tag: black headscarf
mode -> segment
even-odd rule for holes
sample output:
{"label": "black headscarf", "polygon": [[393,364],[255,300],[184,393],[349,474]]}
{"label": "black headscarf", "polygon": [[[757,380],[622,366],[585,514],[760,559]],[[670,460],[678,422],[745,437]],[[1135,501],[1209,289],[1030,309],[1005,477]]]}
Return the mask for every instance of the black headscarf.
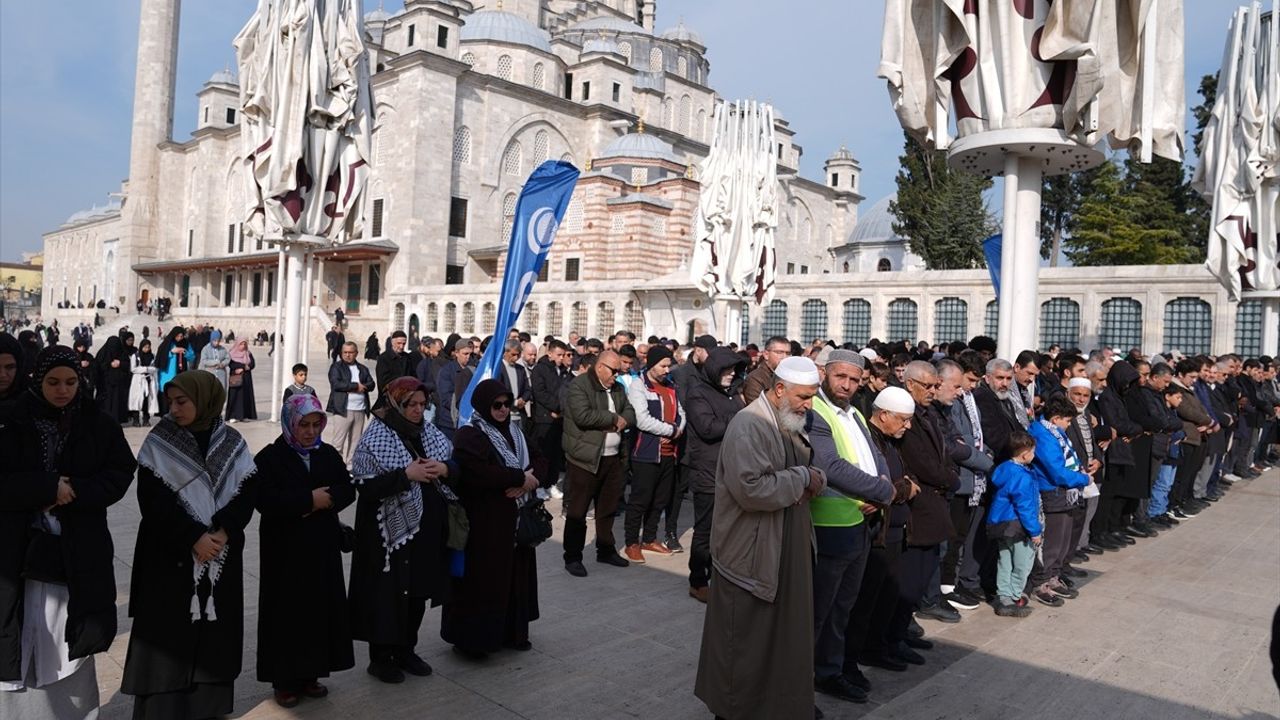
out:
{"label": "black headscarf", "polygon": [[132,332],[125,331],[121,335],[122,346],[125,360],[137,352],[137,347],[133,344],[137,337]]}
{"label": "black headscarf", "polygon": [[[78,414],[94,407],[90,398],[83,370],[79,364],[79,355],[76,351],[64,346],[52,346],[42,351],[37,357],[32,374],[32,384],[30,391],[34,399],[31,403],[32,415],[39,420],[45,420],[53,422],[64,436],[69,429],[73,418]],[[78,387],[76,396],[65,407],[57,408],[44,397],[42,386],[45,375],[53,369],[59,367],[66,367],[75,371],[80,381]]]}
{"label": "black headscarf", "polygon": [[38,335],[34,331],[28,330],[23,330],[19,334],[17,339],[22,348],[25,358],[24,367],[29,371],[34,367],[36,358],[41,350],[41,341]]}
{"label": "black headscarf", "polygon": [[141,366],[150,366],[154,364],[155,355],[150,349],[144,350],[142,348],[151,346],[151,340],[144,338],[140,345],[137,354],[140,367]]}
{"label": "black headscarf", "polygon": [[7,333],[0,332],[0,355],[12,355],[17,363],[17,369],[13,384],[7,393],[0,395],[0,400],[7,400],[15,397],[25,389],[28,383],[31,364],[28,360],[21,344],[15,337]]}
{"label": "black headscarf", "polygon": [[[170,330],[170,331],[156,352],[156,356],[159,360],[158,367],[164,368],[168,366],[168,360],[171,353],[171,349],[176,346],[186,349],[187,345],[186,332],[184,327],[176,326]],[[181,371],[184,369],[180,361],[177,369]],[[184,336],[182,340],[176,339],[179,334]]]}
{"label": "black headscarf", "polygon": [[471,398],[471,404],[474,412],[478,414],[499,431],[511,446],[514,447],[514,442],[511,436],[510,423],[510,414],[508,414],[507,419],[501,422],[494,419],[492,405],[501,398],[512,399],[513,395],[500,381],[491,378],[480,382],[476,387]]}
{"label": "black headscarf", "polygon": [[105,372],[112,369],[110,365],[112,361],[121,361],[122,363],[128,358],[124,351],[124,347],[120,337],[114,335],[107,338],[103,346],[98,352],[95,359],[100,371]]}

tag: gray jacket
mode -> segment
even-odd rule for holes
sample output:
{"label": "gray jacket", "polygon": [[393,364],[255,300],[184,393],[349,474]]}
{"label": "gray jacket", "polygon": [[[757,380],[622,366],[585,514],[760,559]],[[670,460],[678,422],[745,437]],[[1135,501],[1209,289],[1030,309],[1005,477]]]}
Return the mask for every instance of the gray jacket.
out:
{"label": "gray jacket", "polygon": [[960,482],[960,488],[957,492],[958,495],[972,495],[974,491],[974,473],[978,472],[989,476],[994,466],[989,447],[982,451],[975,449],[975,433],[964,405],[964,398],[959,396],[950,407],[950,418],[954,429],[972,450],[966,459],[958,461]]}

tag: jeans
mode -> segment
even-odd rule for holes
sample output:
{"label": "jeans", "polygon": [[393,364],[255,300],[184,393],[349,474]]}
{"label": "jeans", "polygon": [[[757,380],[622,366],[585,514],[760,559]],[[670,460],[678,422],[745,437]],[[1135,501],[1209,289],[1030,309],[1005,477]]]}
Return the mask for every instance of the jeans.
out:
{"label": "jeans", "polygon": [[838,676],[842,673],[845,659],[846,631],[851,611],[857,600],[870,548],[865,523],[847,529],[855,540],[848,552],[837,555],[825,554],[819,551],[814,572],[813,600],[814,604],[814,632],[815,644],[814,663],[815,677],[821,680]]}
{"label": "jeans", "polygon": [[1006,540],[999,541],[997,557],[997,573],[996,580],[997,596],[1013,603],[1020,599],[1035,558],[1035,549],[1030,539],[1018,541]]}
{"label": "jeans", "polygon": [[1178,466],[1166,464],[1162,464],[1157,475],[1156,482],[1152,489],[1151,499],[1148,510],[1148,517],[1157,517],[1164,514],[1168,509],[1167,503],[1170,490],[1173,486]]}
{"label": "jeans", "polygon": [[625,545],[655,542],[659,517],[669,501],[676,471],[676,457],[662,457],[658,463],[632,461],[632,488],[627,505],[624,526]]}

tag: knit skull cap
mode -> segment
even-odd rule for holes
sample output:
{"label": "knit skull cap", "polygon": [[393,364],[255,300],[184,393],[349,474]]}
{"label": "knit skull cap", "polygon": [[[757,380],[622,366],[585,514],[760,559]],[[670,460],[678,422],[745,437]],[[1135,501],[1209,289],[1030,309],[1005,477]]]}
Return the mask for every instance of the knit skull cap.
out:
{"label": "knit skull cap", "polygon": [[865,369],[866,359],[860,354],[850,350],[840,349],[833,349],[825,359],[825,365],[830,365],[836,363],[847,363]]}
{"label": "knit skull cap", "polygon": [[911,395],[904,389],[896,386],[890,386],[883,389],[876,397],[872,405],[876,408],[906,415],[913,415],[915,410],[915,402]]}
{"label": "knit skull cap", "polygon": [[879,360],[879,355],[875,350],[870,348],[864,348],[859,351],[859,355],[869,361],[873,362]]}
{"label": "knit skull cap", "polygon": [[1069,388],[1083,387],[1092,390],[1092,382],[1087,378],[1077,377],[1069,378],[1068,385]]}
{"label": "knit skull cap", "polygon": [[821,382],[818,369],[814,362],[808,358],[797,356],[790,356],[781,361],[775,370],[775,375],[782,381],[796,385],[817,385]]}

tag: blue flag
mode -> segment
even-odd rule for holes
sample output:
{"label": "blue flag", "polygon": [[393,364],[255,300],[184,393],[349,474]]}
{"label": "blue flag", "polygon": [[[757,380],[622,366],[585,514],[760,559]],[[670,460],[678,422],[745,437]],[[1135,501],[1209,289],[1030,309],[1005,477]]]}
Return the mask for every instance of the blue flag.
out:
{"label": "blue flag", "polygon": [[475,388],[481,381],[498,376],[506,338],[523,309],[551,247],[580,173],[572,164],[561,161],[545,161],[527,179],[517,202],[512,232],[509,243],[496,320],[492,338],[468,386],[457,404],[459,426],[468,421],[472,413],[471,398]]}
{"label": "blue flag", "polygon": [[998,300],[1000,292],[1000,279],[1002,263],[1002,234],[996,234],[983,241],[983,249],[987,265],[995,292]]}

